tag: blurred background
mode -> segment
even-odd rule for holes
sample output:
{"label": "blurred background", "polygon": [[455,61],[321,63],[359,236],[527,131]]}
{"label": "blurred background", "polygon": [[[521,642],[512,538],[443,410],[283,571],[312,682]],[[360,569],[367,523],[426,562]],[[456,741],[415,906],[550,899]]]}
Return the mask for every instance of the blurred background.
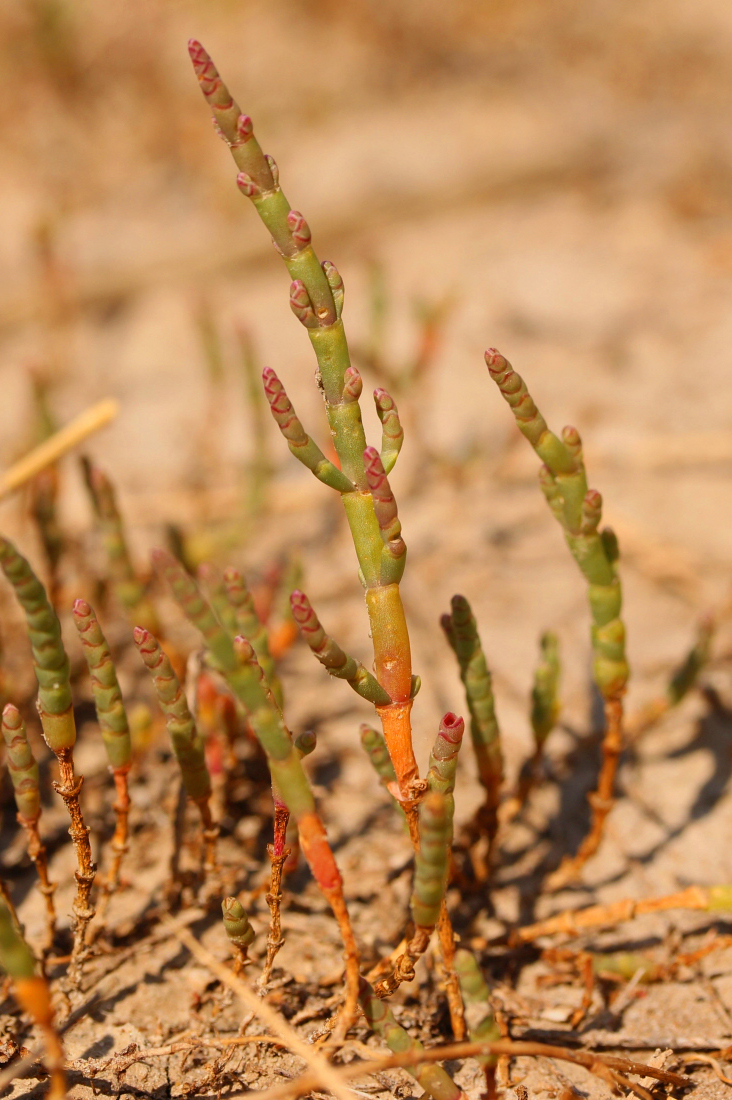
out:
{"label": "blurred background", "polygon": [[[512,769],[529,749],[527,697],[541,629],[558,629],[564,646],[566,712],[585,725],[589,714],[587,619],[583,586],[536,486],[536,459],[520,438],[482,363],[484,347],[499,346],[525,378],[551,425],[576,424],[584,437],[590,476],[621,539],[635,701],[647,697],[689,643],[698,614],[727,600],[732,560],[732,370],[732,7],[723,0],[486,0],[266,0],[130,0],[120,6],[67,0],[6,0],[0,11],[2,170],[0,177],[0,459],[6,467],[49,431],[107,395],[121,401],[120,417],[84,447],[115,480],[137,561],[164,539],[182,538],[192,559],[236,560],[256,578],[295,555],[320,614],[342,643],[365,659],[368,649],[362,599],[336,500],[293,461],[250,390],[254,366],[276,368],[309,431],[324,444],[326,434],[308,340],[287,307],[287,277],[252,209],[237,191],[230,155],[213,131],[185,49],[189,35],[202,40],[278,166],[287,198],[308,217],[318,255],[336,262],[346,283],[346,327],[367,387],[386,383],[400,404],[408,440],[393,479],[411,555],[404,588],[414,632],[415,665],[425,683],[416,719],[421,747],[431,743],[438,711],[461,707],[457,677],[436,623],[454,591],[463,591],[474,604],[495,677]],[[303,691],[290,693],[297,718],[312,711],[311,683],[345,744],[354,737],[351,703],[305,656],[293,658]],[[70,545],[93,547],[91,515],[76,457],[60,465],[59,522]],[[26,491],[0,503],[0,524],[44,568]],[[90,583],[69,553],[61,580],[69,601]],[[701,782],[712,764],[702,753],[697,770]],[[378,421],[364,408],[373,439]],[[676,766],[689,779],[689,759]]]}

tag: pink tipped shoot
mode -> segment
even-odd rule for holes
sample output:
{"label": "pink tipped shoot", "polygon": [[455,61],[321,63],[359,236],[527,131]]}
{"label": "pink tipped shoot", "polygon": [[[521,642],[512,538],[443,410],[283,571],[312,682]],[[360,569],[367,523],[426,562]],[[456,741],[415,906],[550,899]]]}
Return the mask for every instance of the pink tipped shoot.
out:
{"label": "pink tipped shoot", "polygon": [[505,357],[495,348],[488,348],[484,354],[486,364],[491,372],[498,373],[504,369],[507,363]]}
{"label": "pink tipped shoot", "polygon": [[295,589],[290,595],[290,602],[293,615],[297,623],[304,623],[312,612],[311,606],[307,597],[301,590]]}
{"label": "pink tipped shoot", "polygon": [[74,601],[73,608],[73,612],[76,617],[87,617],[91,612],[91,606],[82,598],[78,598]]}
{"label": "pink tipped shoot", "polygon": [[444,716],[441,723],[439,731],[439,735],[454,744],[459,744],[464,734],[465,724],[463,718],[451,712],[447,712]]}

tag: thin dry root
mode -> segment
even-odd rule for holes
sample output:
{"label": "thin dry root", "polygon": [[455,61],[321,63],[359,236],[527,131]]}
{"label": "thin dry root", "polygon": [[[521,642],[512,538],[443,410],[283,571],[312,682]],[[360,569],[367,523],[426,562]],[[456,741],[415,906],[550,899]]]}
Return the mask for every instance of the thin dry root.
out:
{"label": "thin dry root", "polygon": [[40,837],[37,817],[33,820],[27,820],[19,814],[18,821],[23,827],[26,833],[28,854],[35,866],[38,877],[38,888],[44,897],[46,912],[46,938],[44,946],[44,953],[48,953],[52,947],[55,936],[56,924],[56,916],[54,896],[56,885],[50,881],[48,872],[47,853]]}
{"label": "thin dry root", "polygon": [[84,821],[78,796],[83,783],[83,777],[77,778],[74,773],[72,749],[63,749],[56,754],[59,764],[60,780],[53,785],[64,801],[71,820],[70,833],[77,857],[77,869],[75,873],[77,891],[72,908],[74,916],[74,939],[67,979],[71,988],[79,988],[87,949],[86,939],[88,926],[96,911],[89,902],[96,871],[89,840],[89,830]]}
{"label": "thin dry root", "polygon": [[284,942],[281,932],[281,911],[283,868],[291,852],[290,848],[285,846],[285,837],[290,814],[283,805],[275,803],[274,843],[267,847],[271,865],[270,887],[265,899],[270,911],[270,921],[266,946],[266,956],[264,966],[258,984],[261,994],[265,991],[270,978],[275,959]]}
{"label": "thin dry root", "polygon": [[619,759],[623,748],[623,706],[621,695],[605,699],[606,729],[602,745],[603,761],[596,791],[588,796],[592,810],[592,822],[590,831],[575,856],[565,858],[555,873],[548,878],[548,888],[553,891],[560,889],[578,878],[584,865],[597,851],[602,839],[605,821],[614,803],[614,788]]}
{"label": "thin dry root", "polygon": [[454,1039],[461,1042],[466,1036],[466,1029],[463,1002],[458,979],[454,968],[455,942],[454,932],[445,901],[443,899],[437,930],[445,977],[445,987]]}
{"label": "thin dry root", "polygon": [[334,1030],[334,1040],[339,1043],[344,1040],[348,1031],[360,1014],[358,1002],[360,987],[360,959],[350,919],[341,887],[337,890],[328,891],[328,900],[338,924],[345,951],[345,1002],[341,1011],[338,1015],[337,1024]]}
{"label": "thin dry root", "polygon": [[122,860],[129,847],[129,828],[128,823],[130,803],[128,784],[129,765],[112,770],[115,785],[116,799],[113,807],[116,816],[115,831],[110,845],[112,852],[112,860],[108,875],[103,885],[103,890],[98,906],[99,917],[103,918],[111,898],[119,886]]}

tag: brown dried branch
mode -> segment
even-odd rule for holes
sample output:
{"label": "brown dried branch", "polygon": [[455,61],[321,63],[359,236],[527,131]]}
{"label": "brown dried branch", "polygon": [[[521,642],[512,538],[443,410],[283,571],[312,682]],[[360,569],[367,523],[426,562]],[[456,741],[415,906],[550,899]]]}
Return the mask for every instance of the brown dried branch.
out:
{"label": "brown dried branch", "polygon": [[[461,1060],[482,1055],[506,1055],[512,1057],[542,1057],[563,1060],[582,1067],[606,1079],[607,1069],[622,1076],[624,1087],[636,1089],[625,1075],[651,1077],[664,1084],[679,1088],[688,1088],[693,1082],[689,1077],[622,1057],[585,1051],[574,1051],[564,1047],[521,1040],[502,1039],[491,1041],[480,1041],[443,1044],[419,1052],[419,1063],[449,1060]],[[413,1051],[361,1062],[353,1062],[335,1071],[343,1088],[347,1081],[388,1069],[413,1065],[415,1056]],[[291,1097],[300,1096],[317,1088],[323,1081],[312,1071],[290,1081],[259,1092],[256,1100],[287,1100]],[[237,1100],[252,1093],[232,1093],[228,1100]]]}
{"label": "brown dried branch", "polygon": [[729,911],[732,907],[732,886],[704,887],[693,886],[679,892],[652,899],[626,899],[606,905],[591,906],[580,910],[567,910],[537,923],[513,930],[510,935],[510,943],[517,944],[531,942],[545,935],[563,934],[571,936],[579,936],[589,929],[613,925],[630,920],[639,915],[673,909],[687,909],[711,912]]}

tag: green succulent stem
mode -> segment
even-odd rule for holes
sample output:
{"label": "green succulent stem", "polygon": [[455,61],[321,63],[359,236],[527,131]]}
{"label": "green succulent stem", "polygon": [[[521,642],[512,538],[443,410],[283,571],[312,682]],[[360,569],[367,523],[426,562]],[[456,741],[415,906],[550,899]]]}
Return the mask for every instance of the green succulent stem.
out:
{"label": "green succulent stem", "polygon": [[128,720],[110,648],[93,609],[84,599],[76,599],[73,608],[73,616],[91,678],[91,688],[103,741],[110,767],[114,770],[122,768],[129,769],[132,761],[132,750]]}
{"label": "green succulent stem", "polygon": [[75,873],[77,888],[73,904],[74,922],[74,938],[68,980],[74,987],[79,985],[86,951],[86,931],[95,911],[90,902],[91,892],[96,872],[89,839],[89,830],[84,821],[79,799],[83,778],[77,778],[74,772],[73,749],[76,739],[76,731],[69,680],[69,662],[62,640],[59,620],[48,599],[45,589],[26,560],[8,539],[0,538],[0,566],[13,587],[25,614],[35,673],[39,687],[38,708],[44,739],[57,758],[60,778],[53,786],[63,799],[70,817],[70,833],[76,853],[77,869]]}
{"label": "green succulent stem", "polygon": [[198,580],[202,584],[209,602],[218,620],[228,634],[233,638],[240,632],[238,621],[237,611],[230,598],[227,587],[224,582],[220,571],[210,563],[204,562],[199,565],[197,571]]}
{"label": "green succulent stem", "polygon": [[[238,170],[237,185],[250,200],[270,233],[291,277],[290,306],[310,337],[318,365],[317,380],[325,401],[327,420],[339,464],[324,455],[303,428],[278,378],[271,370],[264,371],[264,384],[273,414],[292,451],[320,480],[340,491],[367,597],[367,607],[374,646],[376,679],[389,696],[394,709],[385,713],[384,736],[395,767],[402,800],[409,801],[409,783],[418,775],[411,743],[411,654],[398,587],[405,565],[405,549],[396,518],[385,519],[394,501],[384,499],[389,487],[386,475],[395,462],[403,436],[396,407],[384,390],[374,395],[382,425],[382,458],[367,449],[359,402],[363,381],[351,363],[341,316],[343,305],[343,282],[335,266],[327,261],[320,265],[312,246],[310,228],[301,213],[291,209],[280,187],[279,172],[272,158],[264,155],[254,135],[252,120],[242,113],[201,43],[191,40],[188,48],[200,86],[212,112],[217,130],[229,148]],[[380,600],[368,598],[387,589],[388,615]],[[399,638],[400,651],[393,653],[394,634]]]}
{"label": "green succulent stem", "polygon": [[447,884],[452,820],[447,796],[433,787],[421,802],[419,815],[420,831],[420,845],[416,857],[414,881],[410,905],[412,918],[417,928],[432,930],[437,923]]}
{"label": "green succulent stem", "polygon": [[319,661],[332,676],[346,680],[356,693],[376,706],[388,706],[391,702],[390,696],[373,675],[356,659],[346,654],[334,640],[326,634],[317,616],[305,594],[296,589],[290,596],[292,612],[303,638]]}
{"label": "green succulent stem", "polygon": [[535,671],[531,697],[531,724],[534,737],[536,752],[540,754],[548,736],[556,724],[560,710],[558,693],[561,669],[558,637],[552,632],[544,632],[540,639],[540,659]]}
{"label": "green succulent stem", "polygon": [[550,431],[521,378],[498,351],[489,348],[485,356],[489,372],[513,412],[517,425],[543,462],[540,472],[540,485],[551,511],[562,527],[568,547],[586,581],[591,618],[591,639],[594,677],[605,704],[605,734],[603,740],[603,761],[596,790],[590,797],[592,808],[592,826],[575,856],[566,858],[550,880],[550,886],[556,889],[577,878],[584,864],[599,848],[606,818],[613,804],[615,776],[623,746],[623,698],[629,676],[625,647],[626,630],[621,616],[622,590],[617,568],[618,546],[613,531],[599,529],[602,513],[602,496],[595,490],[588,489],[579,434],[574,427],[565,427],[560,438]]}
{"label": "green succulent stem", "polygon": [[621,587],[616,565],[617,547],[614,537],[607,539],[599,529],[602,511],[602,497],[594,490],[588,490],[579,435],[573,427],[563,429],[561,440],[551,432],[520,377],[502,355],[493,348],[486,352],[486,362],[490,373],[513,412],[517,425],[544,463],[540,473],[540,484],[551,509],[562,526],[568,546],[588,585],[588,596],[592,620],[592,642],[596,682],[604,698],[617,698],[625,690],[629,673],[625,652],[625,629],[620,615],[622,599]]}
{"label": "green succulent stem", "polygon": [[223,899],[222,904],[222,916],[225,932],[235,952],[235,973],[240,973],[248,961],[248,949],[255,937],[255,933],[249,921],[247,913],[237,898],[230,896]]}
{"label": "green succulent stem", "polygon": [[396,774],[384,739],[383,734],[366,724],[361,724],[360,729],[360,740],[373,768],[383,785],[388,789],[389,784],[396,784]]}
{"label": "green succulent stem", "polygon": [[716,628],[716,622],[712,616],[707,615],[699,622],[696,639],[680,665],[674,672],[667,687],[667,694],[669,706],[677,706],[697,682],[700,672],[708,662],[711,644]]}

